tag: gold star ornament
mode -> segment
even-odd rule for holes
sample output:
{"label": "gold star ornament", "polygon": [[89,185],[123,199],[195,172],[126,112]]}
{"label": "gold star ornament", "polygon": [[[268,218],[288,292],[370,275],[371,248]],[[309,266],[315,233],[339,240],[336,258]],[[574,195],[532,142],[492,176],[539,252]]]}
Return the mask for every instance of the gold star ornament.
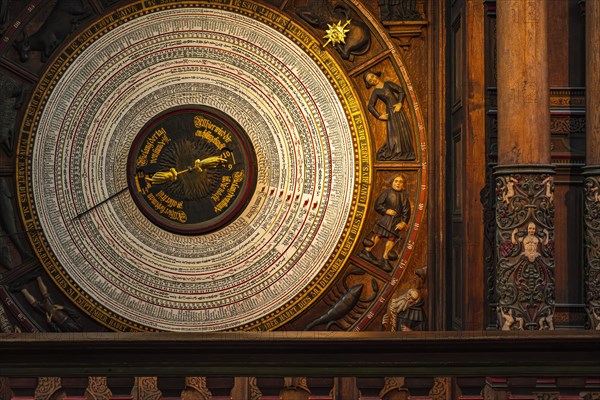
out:
{"label": "gold star ornament", "polygon": [[322,46],[324,47],[331,42],[333,46],[339,43],[345,43],[346,33],[350,30],[344,28],[351,22],[348,19],[342,26],[341,20],[336,24],[328,24],[328,28],[330,28],[326,31],[326,35],[322,38],[328,38],[327,42]]}

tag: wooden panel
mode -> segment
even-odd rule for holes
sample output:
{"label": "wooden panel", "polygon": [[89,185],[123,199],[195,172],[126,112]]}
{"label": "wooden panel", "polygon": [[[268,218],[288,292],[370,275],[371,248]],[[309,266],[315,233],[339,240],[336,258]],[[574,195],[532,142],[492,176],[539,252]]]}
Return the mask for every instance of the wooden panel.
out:
{"label": "wooden panel", "polygon": [[464,315],[464,293],[463,289],[464,281],[463,275],[464,261],[463,253],[464,255],[463,243],[460,237],[456,237],[452,238],[451,255],[452,264],[450,283],[453,289],[453,295],[451,304],[452,326],[455,329],[462,329]]}

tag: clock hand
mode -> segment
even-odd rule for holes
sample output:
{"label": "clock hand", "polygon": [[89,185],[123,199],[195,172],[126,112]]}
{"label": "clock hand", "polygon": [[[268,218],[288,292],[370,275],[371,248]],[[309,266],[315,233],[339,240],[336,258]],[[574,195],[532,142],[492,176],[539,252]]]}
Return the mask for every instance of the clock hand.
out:
{"label": "clock hand", "polygon": [[224,164],[226,159],[216,156],[213,156],[202,159],[196,159],[193,166],[191,166],[181,171],[177,171],[175,168],[171,168],[167,171],[160,171],[155,173],[151,176],[143,178],[148,182],[156,185],[176,181],[178,175],[188,172],[193,171],[200,173],[205,169],[211,168],[212,169]]}
{"label": "clock hand", "polygon": [[124,192],[129,188],[127,186],[116,193],[112,195],[88,209],[82,212],[75,216],[72,220],[80,219],[81,217],[94,209],[107,202],[116,197]]}

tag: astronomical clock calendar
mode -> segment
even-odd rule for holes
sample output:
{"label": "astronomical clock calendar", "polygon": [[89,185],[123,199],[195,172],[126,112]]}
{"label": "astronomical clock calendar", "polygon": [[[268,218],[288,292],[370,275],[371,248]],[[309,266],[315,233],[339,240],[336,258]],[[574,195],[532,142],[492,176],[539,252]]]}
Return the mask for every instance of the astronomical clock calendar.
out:
{"label": "astronomical clock calendar", "polygon": [[[2,219],[14,222],[16,235],[5,243],[10,260],[3,262],[0,296],[4,304],[1,316],[25,331],[144,331],[303,330],[396,330],[389,318],[402,312],[391,307],[405,296],[407,306],[427,308],[426,242],[419,233],[426,221],[427,177],[427,148],[425,126],[416,93],[398,50],[374,17],[358,3],[348,2],[328,12],[336,16],[325,24],[315,22],[316,9],[307,6],[240,1],[147,1],[110,3],[81,17],[76,30],[49,55],[33,50],[23,65],[38,62],[37,79],[24,103],[12,152],[1,160],[15,172],[3,181],[2,193],[12,199]],[[40,316],[39,310],[54,310],[47,319]]]}

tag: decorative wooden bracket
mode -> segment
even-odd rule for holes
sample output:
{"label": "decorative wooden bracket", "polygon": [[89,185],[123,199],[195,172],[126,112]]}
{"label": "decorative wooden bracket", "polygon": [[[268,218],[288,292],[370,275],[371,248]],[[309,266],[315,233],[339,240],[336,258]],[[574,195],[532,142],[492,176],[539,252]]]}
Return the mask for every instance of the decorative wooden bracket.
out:
{"label": "decorative wooden bracket", "polygon": [[406,50],[410,47],[412,39],[420,37],[422,35],[424,27],[428,25],[427,21],[422,20],[420,21],[395,21],[383,22],[384,26],[389,30],[390,36],[397,40],[402,49]]}

